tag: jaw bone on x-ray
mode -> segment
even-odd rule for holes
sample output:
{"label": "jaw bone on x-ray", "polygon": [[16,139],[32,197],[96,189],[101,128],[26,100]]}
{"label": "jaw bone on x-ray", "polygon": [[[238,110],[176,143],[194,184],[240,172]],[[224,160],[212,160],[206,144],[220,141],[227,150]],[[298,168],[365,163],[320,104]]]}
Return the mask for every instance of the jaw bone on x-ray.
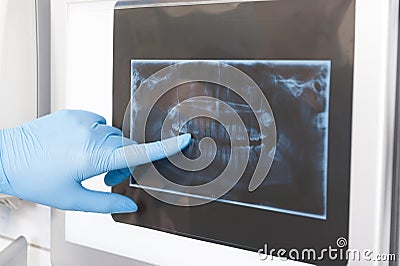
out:
{"label": "jaw bone on x-ray", "polygon": [[[217,83],[204,80],[194,80],[178,83],[167,91],[159,99],[151,99],[144,93],[136,93],[141,85],[159,71],[178,64],[196,61],[162,60],[131,60],[131,86],[132,98],[129,112],[130,136],[136,140],[144,128],[143,141],[153,141],[168,135],[176,135],[187,132],[192,134],[193,140],[189,147],[183,151],[184,156],[195,161],[199,165],[198,169],[183,169],[167,159],[151,164],[159,173],[168,180],[182,186],[200,186],[217,179],[228,165],[231,157],[238,163],[246,158],[246,164],[235,185],[216,200],[221,202],[254,208],[322,219],[326,219],[327,165],[327,151],[330,73],[330,61],[309,61],[305,60],[287,61],[249,60],[222,60],[217,62],[238,69],[255,82],[269,103],[271,113],[256,114],[250,103],[230,88]],[[158,183],[151,178],[152,173],[148,164],[135,169],[132,174],[130,186],[143,188],[144,184],[137,180],[149,180],[144,186],[149,190],[160,190],[167,194],[180,194]],[[248,188],[258,163],[264,167],[266,176],[255,190]],[[233,110],[243,123],[243,128],[232,118],[236,115],[224,116],[226,110]],[[213,117],[198,115],[187,116],[187,112],[200,113],[206,110],[213,112]],[[182,199],[189,197],[196,198],[205,196],[200,194],[181,193]],[[155,85],[163,79],[174,79],[178,77],[166,74],[154,81]],[[244,88],[245,93],[258,97],[253,88]],[[270,128],[274,125],[274,131],[263,132],[262,127]],[[244,141],[233,145],[231,138]],[[276,141],[264,142],[270,138],[275,138],[276,131]],[[210,138],[214,141],[210,142],[201,141]],[[176,106],[183,106],[185,102],[185,108],[177,109]],[[148,91],[155,88],[147,86]],[[149,113],[144,119],[143,113]],[[263,151],[268,157],[262,156]]]}

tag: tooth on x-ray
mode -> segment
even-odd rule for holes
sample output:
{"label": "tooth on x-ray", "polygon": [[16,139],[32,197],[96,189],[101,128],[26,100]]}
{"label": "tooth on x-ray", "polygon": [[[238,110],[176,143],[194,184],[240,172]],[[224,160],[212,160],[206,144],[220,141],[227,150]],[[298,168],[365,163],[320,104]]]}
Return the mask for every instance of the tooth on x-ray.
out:
{"label": "tooth on x-ray", "polygon": [[[200,156],[213,161],[205,168],[198,171],[188,171],[178,168],[166,159],[154,163],[158,171],[170,181],[183,185],[192,186],[206,183],[215,179],[224,169],[232,156],[239,159],[249,153],[247,166],[238,183],[218,201],[249,207],[326,219],[327,169],[327,146],[329,98],[330,70],[330,61],[320,60],[316,61],[298,60],[294,61],[250,60],[222,60],[223,63],[235,67],[247,74],[259,86],[269,103],[272,113],[251,108],[241,97],[228,88],[217,84],[200,81],[189,82],[176,86],[163,95],[152,108],[145,124],[145,141],[160,140],[164,119],[169,123],[168,134],[175,135],[188,132],[192,134],[194,140],[183,153],[188,159],[195,159]],[[131,136],[134,140],[138,133],[136,125],[144,122],[141,116],[149,108],[150,96],[143,93],[136,96],[135,92],[144,81],[151,77],[150,85],[162,81],[152,78],[152,74],[162,69],[183,62],[178,60],[131,60]],[[308,186],[313,200],[308,202],[294,202],[281,196],[292,190],[300,183],[304,186]],[[187,109],[175,107],[183,103],[191,103],[196,109],[189,112],[212,112],[218,117],[224,117],[225,125],[206,117],[199,117],[186,121]],[[273,160],[271,168],[264,179],[251,180],[263,149],[268,158]],[[199,150],[199,142],[206,137],[213,139],[217,146],[216,153],[209,151],[201,154]],[[262,129],[270,127],[276,125],[276,146],[268,146],[269,134],[261,134]],[[232,108],[239,115],[245,126],[244,130],[237,124],[229,112]],[[258,106],[260,98],[253,97],[252,87],[247,90],[252,103]],[[230,134],[240,143],[248,142],[248,146],[240,144],[231,148]],[[228,105],[231,109],[223,108],[220,102],[209,100],[215,98]],[[255,191],[249,191],[249,185],[254,181]],[[132,177],[131,186],[139,186]],[[161,79],[170,79],[175,77],[166,75]],[[152,177],[140,176],[144,179]],[[254,111],[264,113],[254,114]],[[191,105],[182,106],[186,108]]]}

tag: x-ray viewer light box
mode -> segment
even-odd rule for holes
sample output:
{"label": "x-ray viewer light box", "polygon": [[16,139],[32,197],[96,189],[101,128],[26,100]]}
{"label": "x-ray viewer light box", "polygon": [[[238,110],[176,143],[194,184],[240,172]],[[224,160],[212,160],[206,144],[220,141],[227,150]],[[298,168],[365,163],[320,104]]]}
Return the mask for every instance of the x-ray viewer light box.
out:
{"label": "x-ray viewer light box", "polygon": [[[134,258],[157,265],[178,265],[184,261],[196,265],[227,263],[234,265],[264,264],[252,250],[262,247],[266,242],[270,247],[295,241],[298,246],[314,246],[335,245],[338,235],[348,237],[349,248],[372,249],[382,253],[388,253],[388,205],[390,198],[387,188],[391,175],[384,171],[390,161],[394,90],[393,65],[396,57],[391,44],[397,35],[397,9],[393,8],[395,1],[382,2],[374,0],[348,1],[271,1],[268,10],[254,8],[252,13],[242,8],[242,14],[269,20],[267,24],[251,25],[245,21],[234,23],[237,18],[230,16],[231,22],[226,30],[212,18],[203,20],[200,15],[222,13],[227,14],[243,3],[237,2],[207,11],[208,2],[194,3],[198,12],[177,6],[192,5],[187,2],[131,2],[123,8],[118,4],[114,10],[114,1],[80,0],[54,1],[53,8],[57,15],[54,20],[55,31],[52,38],[54,42],[52,58],[55,63],[52,73],[53,91],[53,111],[63,108],[85,109],[102,114],[117,126],[122,126],[123,111],[111,108],[131,100],[131,60],[173,60],[294,61],[331,61],[328,124],[327,220],[267,210],[251,212],[252,208],[224,203],[225,212],[218,215],[220,203],[209,204],[207,213],[218,214],[203,222],[208,228],[227,232],[230,228],[212,222],[223,216],[244,226],[232,233],[204,232],[197,223],[189,224],[195,234],[185,238],[178,232],[164,233],[168,230],[155,230],[114,221],[111,216],[69,212],[65,216],[65,244],[52,246],[53,262],[79,264],[88,256],[83,246],[129,258]],[[122,50],[133,52],[128,56],[114,53],[114,60],[121,63],[119,77],[121,84],[119,99],[112,98],[113,32],[117,36],[117,28],[112,26],[116,19],[127,32],[114,40]],[[190,16],[199,24],[189,26],[199,38],[184,31],[184,17]],[[109,191],[100,178],[84,185],[91,189]],[[184,218],[187,222],[205,217],[196,207],[191,207],[191,212]],[[64,220],[52,219],[55,232],[52,236],[53,243],[58,243],[59,229]],[[254,242],[232,249],[233,243],[243,244],[242,236],[247,233]],[[163,223],[168,225],[168,218],[155,210],[153,220],[164,219]],[[252,226],[259,229],[256,233],[247,231],[245,221],[252,222]],[[317,235],[326,241],[319,245],[309,238]],[[215,40],[214,45],[198,39],[206,35]],[[138,21],[131,21],[129,15],[136,7]],[[285,2],[289,6],[284,11],[277,9],[278,2]],[[174,17],[175,25],[156,20]],[[351,192],[349,196],[349,167],[351,163]],[[148,203],[139,201],[139,207],[142,212]],[[166,48],[168,36],[176,42]],[[213,239],[192,239],[215,234]],[[335,12],[324,10],[326,4],[327,9],[336,4]],[[337,233],[325,235],[323,228]],[[145,31],[149,27],[160,27],[155,31]],[[228,243],[217,241],[231,236]],[[267,30],[269,35],[252,33]],[[163,28],[176,28],[173,34]],[[61,218],[59,212],[53,211],[54,217]],[[272,264],[284,264],[279,260],[273,260]],[[127,16],[113,16],[114,11]],[[143,56],[135,56],[133,46],[138,54],[143,52]],[[348,147],[345,153],[339,152],[342,147]],[[218,39],[218,35],[225,35],[225,40]],[[197,55],[188,54],[197,48]],[[268,42],[262,42],[262,37],[268,37]],[[152,200],[143,195],[140,200]],[[78,254],[74,253],[78,249],[83,251]],[[268,218],[261,215],[268,212]],[[128,180],[125,187],[130,189]],[[90,257],[96,262],[97,256]],[[155,12],[153,17],[147,12]],[[347,134],[351,132],[351,142]],[[167,49],[169,54],[162,55]],[[217,30],[223,34],[214,34]],[[154,252],[155,245],[159,248]]]}
{"label": "x-ray viewer light box", "polygon": [[[135,168],[130,180],[114,187],[113,191],[129,196],[140,203],[141,209],[136,214],[116,214],[112,217],[119,222],[136,225],[231,246],[257,251],[267,242],[273,247],[314,247],[318,250],[348,235],[348,209],[350,170],[351,105],[353,82],[354,1],[325,2],[309,0],[295,7],[293,1],[271,1],[177,6],[125,7],[114,11],[114,27],[113,125],[122,128],[125,135],[139,142],[155,141],[161,138],[190,132],[194,139],[183,153],[187,158],[206,161],[203,168],[194,171],[166,159]],[[237,184],[229,188],[230,178],[210,187],[208,183],[219,179],[229,167],[233,167],[243,161],[248,162],[241,173],[239,168],[231,173],[240,172]],[[244,84],[238,89],[221,84],[237,77],[236,70],[255,82],[254,86]],[[253,191],[248,189],[259,164],[264,165],[266,177]],[[337,33],[344,17],[349,31],[339,37]],[[207,201],[225,191],[219,199],[202,205],[188,207],[194,202]],[[200,144],[203,138],[214,139],[217,152],[212,152],[214,145]],[[265,96],[267,109],[254,108]],[[176,189],[183,186],[198,186],[204,189]],[[239,115],[244,127],[234,117],[228,110]],[[249,140],[245,143],[233,144],[232,139]],[[296,27],[306,22],[308,27]],[[269,115],[261,119],[261,113]],[[159,175],[168,180],[162,182]],[[182,158],[172,160],[182,162]]]}

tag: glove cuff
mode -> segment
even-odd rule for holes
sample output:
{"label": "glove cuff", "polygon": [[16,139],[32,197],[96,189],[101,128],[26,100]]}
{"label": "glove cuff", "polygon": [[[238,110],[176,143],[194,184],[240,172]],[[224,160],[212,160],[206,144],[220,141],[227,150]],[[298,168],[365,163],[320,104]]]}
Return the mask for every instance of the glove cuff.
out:
{"label": "glove cuff", "polygon": [[9,183],[8,179],[5,173],[3,166],[3,161],[2,159],[4,155],[5,151],[2,144],[4,140],[3,139],[4,134],[4,130],[0,130],[0,193],[4,193],[7,194],[11,193],[11,187]]}

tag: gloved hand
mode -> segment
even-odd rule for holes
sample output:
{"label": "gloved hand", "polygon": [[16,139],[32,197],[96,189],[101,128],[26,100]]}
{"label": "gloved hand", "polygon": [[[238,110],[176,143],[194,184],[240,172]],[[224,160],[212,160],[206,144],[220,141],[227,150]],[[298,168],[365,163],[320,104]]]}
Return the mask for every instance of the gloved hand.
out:
{"label": "gloved hand", "polygon": [[119,194],[87,190],[81,185],[82,181],[106,172],[105,183],[109,185],[114,185],[126,179],[129,175],[128,167],[132,167],[172,155],[184,148],[189,144],[191,137],[187,134],[157,142],[139,145],[125,138],[124,144],[130,141],[129,146],[123,146],[122,132],[118,129],[107,125],[104,118],[96,114],[84,111],[63,110],[28,123],[14,128],[0,130],[0,192],[12,195],[30,201],[66,210],[75,210],[92,212],[107,213],[133,212],[137,210],[137,205],[128,197]]}

